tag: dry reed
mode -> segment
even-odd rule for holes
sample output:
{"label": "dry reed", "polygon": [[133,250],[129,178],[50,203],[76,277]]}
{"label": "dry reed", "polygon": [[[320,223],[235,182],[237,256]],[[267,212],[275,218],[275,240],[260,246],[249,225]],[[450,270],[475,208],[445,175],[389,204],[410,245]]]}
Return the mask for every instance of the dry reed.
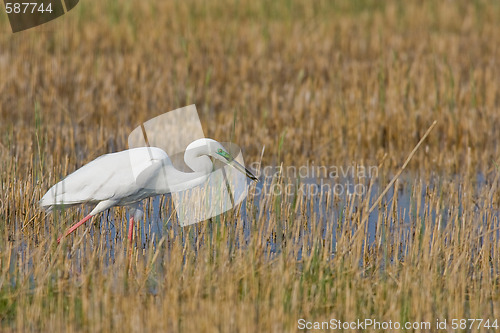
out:
{"label": "dry reed", "polygon": [[[500,79],[497,43],[500,39],[500,6],[491,1],[313,1],[135,1],[120,0],[92,2],[82,1],[69,14],[39,29],[10,35],[5,12],[0,17],[0,102],[0,326],[2,331],[187,331],[296,331],[299,317],[314,321],[372,319],[405,322],[460,318],[496,319],[499,315],[498,170]],[[125,149],[127,134],[140,123],[161,113],[196,102],[206,135],[221,141],[232,140],[244,148],[246,162],[258,161],[264,145],[263,165],[298,166],[313,161],[318,165],[380,165],[378,179],[358,179],[370,192],[360,196],[337,196],[327,193],[311,196],[272,192],[268,186],[296,182],[286,175],[265,179],[261,195],[255,187],[242,207],[207,222],[180,229],[168,198],[162,200],[160,216],[154,217],[152,200],[147,206],[149,218],[161,221],[163,237],[152,242],[150,230],[139,236],[129,258],[125,232],[125,210],[117,208],[57,246],[55,239],[68,224],[82,216],[83,210],[72,209],[46,216],[36,204],[48,187],[100,154]],[[359,213],[383,189],[434,120],[438,123],[405,170],[403,180],[397,182],[369,219],[373,229],[366,228]]]}

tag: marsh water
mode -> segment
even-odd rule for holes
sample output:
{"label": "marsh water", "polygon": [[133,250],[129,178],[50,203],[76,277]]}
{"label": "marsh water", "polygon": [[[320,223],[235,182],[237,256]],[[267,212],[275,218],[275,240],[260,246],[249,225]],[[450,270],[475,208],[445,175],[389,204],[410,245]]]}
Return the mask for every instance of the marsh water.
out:
{"label": "marsh water", "polygon": [[[155,197],[145,201],[145,215],[136,231],[134,241],[136,246],[144,249],[155,248],[164,236],[171,241],[184,242],[190,239],[197,243],[202,230],[206,228],[212,234],[214,228],[221,223],[226,223],[234,232],[233,246],[244,247],[251,241],[252,237],[266,237],[262,241],[266,243],[270,257],[280,251],[280,243],[284,241],[280,229],[293,227],[294,223],[302,223],[304,227],[299,236],[293,238],[292,242],[311,242],[310,238],[305,236],[314,228],[320,228],[322,237],[335,245],[341,231],[351,227],[346,216],[362,208],[361,205],[366,203],[363,198],[370,197],[370,206],[374,203],[384,188],[377,182],[370,184],[369,178],[361,182],[349,178],[332,180],[328,179],[309,178],[301,180],[290,179],[278,185],[271,180],[260,182],[251,187],[246,200],[235,208],[224,213],[224,219],[218,216],[187,227],[180,227],[170,195]],[[425,203],[431,193],[438,193],[446,197],[447,193],[443,193],[441,177],[431,181],[417,181],[407,176],[399,181],[395,194],[393,185],[382,200],[369,215],[366,225],[366,240],[369,247],[376,241],[377,230],[383,220],[385,233],[398,234],[403,244],[410,235],[409,231],[412,224],[421,223],[421,228],[434,228],[435,223],[439,223],[442,230],[450,221],[452,207],[429,205]],[[121,238],[126,237],[126,221],[117,220],[112,209],[102,215],[97,225],[89,229],[89,237],[97,242],[99,237],[105,237],[109,257],[112,261]],[[475,183],[477,193],[487,184],[485,177],[479,173]],[[456,184],[455,195],[460,199],[464,195],[462,186]],[[274,229],[269,233],[261,233],[264,228]],[[302,252],[298,251],[296,259],[301,260]],[[481,221],[470,221],[470,223],[481,223]],[[498,211],[495,220],[498,224]],[[460,206],[452,208],[462,210]]]}
{"label": "marsh water", "polygon": [[[212,242],[224,223],[228,237],[222,240],[233,252],[235,248],[243,250],[257,239],[265,247],[265,256],[271,259],[281,252],[285,244],[294,246],[293,256],[299,262],[307,251],[313,251],[312,245],[320,234],[321,242],[330,244],[331,257],[336,255],[335,245],[339,236],[346,233],[353,234],[359,226],[352,223],[352,217],[370,197],[369,206],[374,203],[388,182],[384,182],[384,187],[368,179],[361,181],[348,178],[331,180],[311,178],[303,180],[287,179],[278,186],[275,180],[266,180],[250,186],[246,200],[235,208],[205,221],[185,227],[180,226],[170,195],[158,196],[144,201],[144,217],[136,227],[133,245],[144,252],[161,250],[162,256],[167,255],[174,244],[192,247],[196,256],[199,246],[205,242]],[[365,247],[377,246],[389,239],[402,248],[396,256],[401,257],[405,255],[405,243],[415,236],[415,230],[443,230],[448,223],[455,223],[457,215],[463,210],[462,199],[471,193],[470,187],[466,192],[460,182],[448,178],[448,184],[452,184],[455,198],[459,206],[448,207],[445,198],[451,195],[449,187],[443,185],[443,177],[427,182],[407,177],[402,179],[385,194],[380,204],[375,207],[366,221]],[[112,208],[84,227],[84,233],[76,233],[69,237],[76,237],[67,249],[75,267],[82,267],[92,249],[99,247],[102,261],[106,266],[114,264],[117,254],[126,251],[128,223],[129,214],[121,215]],[[473,219],[465,221],[479,229],[492,221],[496,225],[487,227],[495,233],[490,235],[495,241],[500,238],[500,213],[490,206],[489,215],[481,215],[479,204]],[[19,239],[13,249],[11,260],[14,268],[16,261],[24,262],[25,267],[33,267],[33,260],[27,251],[28,241]],[[485,189],[489,191],[491,182],[479,173],[476,178],[473,192],[479,193]],[[46,220],[54,224],[63,219],[68,212],[55,212]],[[73,216],[85,216],[91,208],[75,209]],[[45,228],[46,239],[55,239],[54,228]],[[64,218],[68,225],[60,226],[61,231],[74,222]],[[294,233],[288,231],[294,228],[300,232]],[[355,185],[362,184],[357,193]],[[429,199],[438,196],[437,202]]]}

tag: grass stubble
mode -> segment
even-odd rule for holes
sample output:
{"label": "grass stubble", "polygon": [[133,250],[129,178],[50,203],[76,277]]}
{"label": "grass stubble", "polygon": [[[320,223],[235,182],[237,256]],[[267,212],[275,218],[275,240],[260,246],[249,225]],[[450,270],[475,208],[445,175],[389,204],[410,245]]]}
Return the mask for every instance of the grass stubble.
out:
{"label": "grass stubble", "polygon": [[[497,319],[499,315],[498,149],[500,88],[497,43],[500,31],[500,6],[490,1],[423,2],[371,1],[213,1],[121,1],[81,2],[72,12],[41,29],[10,35],[4,12],[0,15],[0,74],[0,325],[3,331],[212,331],[296,331],[299,317],[312,321],[375,319],[382,321],[429,321],[434,325],[436,319],[471,318]],[[380,165],[378,179],[358,179],[374,194],[340,198],[330,193],[308,196],[271,192],[253,196],[254,186],[242,207],[209,221],[180,229],[168,198],[163,200],[164,237],[154,244],[139,233],[129,257],[124,209],[113,209],[105,218],[56,245],[56,237],[84,212],[75,208],[46,216],[36,204],[49,186],[100,154],[125,149],[129,130],[160,113],[196,102],[206,135],[224,142],[230,137],[244,149],[246,163],[261,160],[262,165],[302,165],[312,160],[318,165]],[[393,183],[390,193],[377,205],[376,232],[369,236],[365,224],[367,208],[388,182],[434,120],[438,123],[406,167],[406,180]],[[264,182],[284,184],[292,180],[278,173]],[[397,195],[403,190],[411,192],[410,206],[401,204]]]}

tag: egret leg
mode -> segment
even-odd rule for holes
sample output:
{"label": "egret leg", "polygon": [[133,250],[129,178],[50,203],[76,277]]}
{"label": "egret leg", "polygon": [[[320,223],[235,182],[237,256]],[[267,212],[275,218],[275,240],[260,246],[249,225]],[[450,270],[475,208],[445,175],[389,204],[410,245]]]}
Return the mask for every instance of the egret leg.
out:
{"label": "egret leg", "polygon": [[133,232],[134,218],[133,216],[132,216],[129,221],[129,225],[128,238],[130,243],[132,243]]}
{"label": "egret leg", "polygon": [[83,224],[93,217],[93,215],[89,214],[80,221],[74,225],[63,234],[65,235],[61,235],[57,240],[58,243],[60,243],[60,240],[64,237],[70,234]]}

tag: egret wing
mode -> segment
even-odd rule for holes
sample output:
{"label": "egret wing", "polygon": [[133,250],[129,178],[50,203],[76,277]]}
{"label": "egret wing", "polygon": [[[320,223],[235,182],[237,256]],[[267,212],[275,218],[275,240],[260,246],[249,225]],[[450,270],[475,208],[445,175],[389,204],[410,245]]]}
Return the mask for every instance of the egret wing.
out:
{"label": "egret wing", "polygon": [[71,205],[83,203],[94,203],[106,200],[112,199],[125,202],[132,202],[141,199],[141,190],[136,181],[137,176],[150,167],[155,164],[156,160],[168,160],[166,153],[160,149],[142,147],[104,155],[90,162],[74,172],[52,187],[43,197],[39,204],[43,207],[49,208],[55,205]]}

